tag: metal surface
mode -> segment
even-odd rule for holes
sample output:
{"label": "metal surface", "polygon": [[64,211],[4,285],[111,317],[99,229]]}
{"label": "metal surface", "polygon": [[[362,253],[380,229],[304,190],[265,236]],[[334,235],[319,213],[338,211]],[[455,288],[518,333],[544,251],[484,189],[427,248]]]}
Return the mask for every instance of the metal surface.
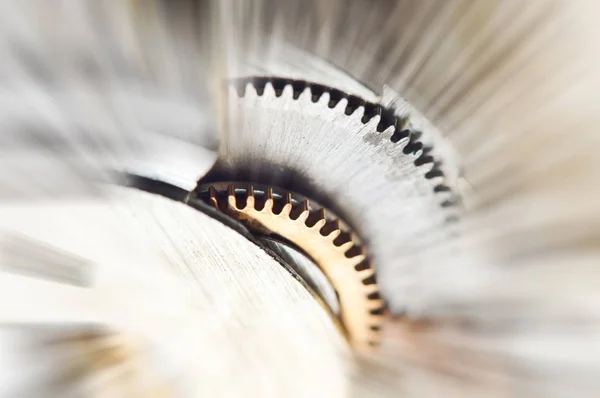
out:
{"label": "metal surface", "polygon": [[[359,104],[350,107],[347,98],[332,98],[328,91],[313,93],[309,87],[300,92],[295,91],[291,84],[286,84],[276,92],[271,83],[267,82],[259,95],[251,83],[246,84],[241,98],[235,89],[230,89],[230,133],[220,147],[220,159],[215,172],[220,177],[224,175],[232,179],[274,184],[316,196],[317,200],[336,211],[364,238],[374,257],[384,295],[394,310],[402,310],[404,297],[397,291],[407,271],[419,265],[417,253],[445,238],[444,222],[456,211],[443,208],[453,197],[444,184],[443,173],[429,172],[436,167],[430,163],[419,165],[418,159],[427,157],[415,142],[404,136],[406,132],[375,115],[365,117],[365,108]],[[378,131],[383,125],[386,131]]]}
{"label": "metal surface", "polygon": [[[146,0],[65,0],[58,2],[0,0],[0,103],[0,198],[36,199],[28,203],[1,203],[0,222],[11,228],[1,238],[0,319],[27,324],[0,334],[0,393],[15,398],[14,371],[23,370],[52,384],[70,361],[40,352],[40,346],[4,338],[6,332],[46,339],[52,332],[34,322],[106,324],[119,331],[116,348],[134,347],[135,357],[152,375],[145,379],[143,396],[161,392],[166,378],[169,394],[198,396],[515,397],[596,397],[600,388],[598,343],[600,230],[599,139],[600,3],[595,1],[447,0]],[[189,190],[215,161],[218,137],[222,139],[218,175],[284,186],[318,199],[351,223],[374,254],[384,292],[398,318],[383,328],[381,357],[358,369],[323,311],[286,267],[249,242],[258,242],[244,227],[202,208],[210,218],[171,202],[132,193],[101,196],[95,181],[114,181],[113,170],[126,171],[169,182]],[[475,191],[456,233],[445,220],[455,216],[451,192],[463,194],[464,174]],[[139,391],[123,388],[122,379],[93,366],[104,395],[134,397]],[[224,81],[256,75],[278,82],[271,88],[263,82],[227,99]],[[71,396],[31,383],[25,397]],[[48,196],[86,193],[90,201],[48,202]],[[30,349],[25,357],[7,355],[3,348]],[[205,40],[214,21],[220,38]],[[307,86],[277,77],[309,81],[310,93],[301,94]],[[217,3],[218,14],[202,7]],[[90,346],[105,348],[103,338]]]}
{"label": "metal surface", "polygon": [[340,315],[340,306],[335,290],[325,275],[315,263],[303,253],[287,245],[275,240],[273,240],[268,237],[259,237],[261,244],[269,250],[273,252],[295,271],[303,280],[318,296],[335,316]]}
{"label": "metal surface", "polygon": [[[3,330],[0,341],[8,342],[7,336],[36,336],[47,339],[62,327],[69,334],[78,329],[88,330],[91,325],[122,334],[144,352],[146,370],[159,372],[152,385],[165,383],[180,396],[207,396],[216,391],[225,396],[306,396],[313,395],[344,396],[348,348],[329,316],[301,283],[264,251],[230,228],[190,207],[158,196],[127,188],[109,188],[109,200],[48,200],[35,203],[3,203],[0,207],[0,226],[3,236],[18,234],[34,242],[29,249],[44,245],[93,263],[91,287],[52,282],[43,276],[24,276],[4,267],[4,253],[0,260],[0,323],[11,328]],[[65,362],[56,362],[38,352],[35,367],[28,362],[27,349],[35,350],[35,339],[3,347],[7,351],[0,355],[2,385],[11,398],[27,390],[40,398],[57,379],[44,379],[41,375],[59,374]],[[121,382],[100,373],[109,387],[118,389]],[[236,383],[231,382],[232,375],[236,375]]]}
{"label": "metal surface", "polygon": [[355,240],[353,231],[341,228],[339,219],[328,219],[325,209],[311,207],[308,200],[292,205],[292,194],[279,192],[279,197],[275,199],[271,188],[267,188],[260,194],[256,195],[251,185],[241,192],[231,183],[226,192],[217,192],[214,186],[209,186],[206,201],[247,226],[250,231],[261,235],[279,237],[283,242],[287,242],[307,254],[319,267],[331,283],[337,294],[341,312],[335,317],[339,322],[344,334],[355,349],[365,352],[378,344],[384,304],[380,298],[373,267],[366,251],[359,240]]}

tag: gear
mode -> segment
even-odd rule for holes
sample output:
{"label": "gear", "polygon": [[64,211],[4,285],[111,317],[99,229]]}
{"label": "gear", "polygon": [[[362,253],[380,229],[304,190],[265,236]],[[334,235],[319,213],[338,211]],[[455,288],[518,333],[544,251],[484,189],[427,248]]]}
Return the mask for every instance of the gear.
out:
{"label": "gear", "polygon": [[[428,130],[416,131],[406,105],[396,110],[332,88],[303,81],[265,77],[240,80],[232,83],[229,97],[230,109],[229,129],[222,141],[217,165],[200,183],[228,181],[245,181],[276,186],[311,197],[342,216],[364,240],[377,266],[382,294],[393,313],[404,313],[412,297],[411,286],[415,270],[436,260],[431,257],[431,247],[437,247],[448,239],[450,231],[445,227],[455,220],[460,212],[453,177],[459,167],[445,156],[441,162],[436,150],[439,139]],[[389,91],[384,95],[386,104],[396,104]]]}
{"label": "gear", "polygon": [[351,345],[357,349],[367,349],[378,344],[383,315],[384,302],[380,298],[374,270],[361,241],[347,226],[336,217],[329,216],[324,208],[311,205],[308,200],[299,201],[293,198],[292,193],[279,191],[274,196],[272,187],[257,192],[251,184],[245,189],[236,189],[233,184],[229,184],[226,191],[222,188],[212,185],[202,190],[198,197],[242,223],[253,233],[275,237],[299,249],[310,257],[326,276],[337,293],[340,309],[337,321]]}

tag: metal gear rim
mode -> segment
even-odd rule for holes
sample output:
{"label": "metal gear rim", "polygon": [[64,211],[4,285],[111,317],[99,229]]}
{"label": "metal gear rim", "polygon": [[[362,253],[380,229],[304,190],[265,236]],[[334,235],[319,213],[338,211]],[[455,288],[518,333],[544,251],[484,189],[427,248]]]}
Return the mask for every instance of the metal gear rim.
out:
{"label": "metal gear rim", "polygon": [[[424,146],[421,131],[411,131],[409,118],[396,117],[395,111],[381,104],[371,103],[333,88],[298,80],[265,77],[243,79],[230,82],[230,109],[232,120],[227,139],[223,140],[217,165],[200,183],[227,181],[248,181],[278,186],[310,196],[342,216],[358,231],[373,253],[379,271],[386,273],[382,287],[385,297],[394,313],[403,313],[407,302],[410,298],[404,271],[390,273],[390,267],[410,269],[418,264],[425,248],[448,238],[449,234],[446,226],[455,223],[461,211],[459,196],[454,188],[448,185],[440,162],[434,158],[432,146]],[[323,170],[330,171],[335,168],[324,164],[322,170],[314,167],[327,156],[310,152],[327,141],[333,145],[343,145],[346,152],[324,162],[337,163],[351,152],[363,150],[362,162],[373,162],[358,180],[364,183],[366,174],[375,197],[359,190],[361,183],[349,178],[335,178],[323,174]],[[389,208],[387,213],[377,209],[371,202],[381,203],[382,199],[392,204],[403,200],[410,213]],[[389,229],[382,225],[390,214],[397,218],[390,221],[391,225],[407,225],[406,232],[396,228]],[[302,122],[309,123],[312,118],[314,128],[304,136]],[[292,185],[280,180],[291,175]],[[392,279],[398,274],[401,279],[397,282]],[[371,184],[372,175],[378,179]],[[393,145],[385,145],[384,141],[390,141]],[[295,169],[302,170],[294,176]],[[358,144],[361,140],[369,145]]]}
{"label": "metal gear rim", "polygon": [[200,196],[202,200],[241,222],[252,232],[263,235],[275,234],[298,248],[311,257],[327,277],[337,294],[341,310],[337,322],[344,335],[352,346],[359,351],[370,350],[379,344],[379,332],[382,327],[384,302],[380,299],[379,291],[371,261],[365,252],[361,242],[352,231],[347,229],[342,232],[339,220],[328,220],[324,208],[312,208],[307,200],[292,205],[292,194],[288,192],[274,199],[272,189],[267,189],[263,195],[256,196],[251,184],[244,190],[236,189],[233,184],[229,184],[226,192],[218,191],[213,184],[207,187]]}

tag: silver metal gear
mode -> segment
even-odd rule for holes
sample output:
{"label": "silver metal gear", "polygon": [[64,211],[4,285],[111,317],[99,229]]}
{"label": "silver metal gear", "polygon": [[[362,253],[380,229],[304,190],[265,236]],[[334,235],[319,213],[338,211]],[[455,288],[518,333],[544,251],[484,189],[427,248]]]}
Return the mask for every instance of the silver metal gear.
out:
{"label": "silver metal gear", "polygon": [[[235,180],[277,185],[301,193],[310,192],[311,196],[339,214],[356,230],[372,252],[384,297],[393,311],[402,312],[404,297],[398,288],[413,267],[418,267],[419,253],[448,236],[445,224],[456,219],[458,214],[457,195],[449,185],[440,163],[431,156],[432,147],[422,145],[421,138],[425,133],[412,130],[409,118],[396,117],[393,110],[325,86],[284,79],[258,78],[232,82],[229,92],[229,130],[220,147],[219,161],[206,180]],[[456,169],[457,165],[449,164],[445,168]]]}

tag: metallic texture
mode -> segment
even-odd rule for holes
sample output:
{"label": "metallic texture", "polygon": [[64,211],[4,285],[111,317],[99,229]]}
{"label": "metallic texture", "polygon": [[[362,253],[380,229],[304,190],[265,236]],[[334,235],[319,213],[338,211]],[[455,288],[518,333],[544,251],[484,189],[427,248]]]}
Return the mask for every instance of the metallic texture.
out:
{"label": "metallic texture", "polygon": [[[60,381],[72,367],[60,354],[64,350],[41,350],[39,342],[52,336],[68,338],[77,332],[98,329],[121,335],[136,347],[135,361],[149,377],[150,386],[167,383],[175,396],[213,396],[216,390],[220,396],[301,397],[322,395],[344,397],[348,381],[344,376],[351,357],[348,346],[327,313],[304,286],[272,256],[231,228],[191,207],[159,196],[127,188],[104,187],[110,198],[77,198],[0,204],[0,231],[10,231],[95,263],[93,285],[85,288],[29,277],[0,272],[0,324],[12,327],[0,330],[0,375],[7,397],[81,396],[74,385],[53,386],[61,391],[53,396],[50,384]],[[92,389],[100,395],[104,391],[124,393],[107,396],[152,396],[125,393],[132,376],[110,366],[110,372],[93,375],[99,379]],[[12,340],[7,334],[18,340],[14,344],[3,345]]]}
{"label": "metallic texture", "polygon": [[352,226],[365,241],[374,258],[383,294],[393,310],[402,311],[404,297],[398,293],[399,278],[406,276],[406,271],[418,266],[419,254],[428,247],[447,238],[448,231],[444,226],[458,215],[456,196],[447,184],[439,163],[430,155],[431,149],[419,142],[420,132],[411,131],[408,119],[397,118],[391,110],[333,89],[300,81],[257,79],[244,81],[241,87],[233,85],[230,90],[230,132],[221,144],[218,165],[200,182],[229,180],[250,181],[279,186],[311,196],[333,210]]}
{"label": "metallic texture", "polygon": [[383,302],[380,298],[373,268],[360,241],[356,239],[353,232],[342,227],[339,220],[327,218],[325,209],[311,207],[309,201],[305,200],[293,206],[291,193],[285,193],[274,199],[272,189],[266,189],[262,195],[256,196],[252,185],[242,192],[236,191],[232,183],[225,193],[218,193],[214,187],[210,187],[208,200],[215,206],[246,225],[250,231],[263,235],[274,235],[294,245],[312,258],[329,280],[337,293],[340,306],[339,320],[342,329],[352,346],[362,351],[377,344],[379,331],[382,321]]}
{"label": "metallic texture", "polygon": [[298,275],[315,293],[324,303],[334,316],[339,316],[340,312],[340,306],[336,291],[320,268],[304,253],[288,244],[284,244],[267,236],[258,238],[260,242],[268,251],[272,252],[293,269]]}

